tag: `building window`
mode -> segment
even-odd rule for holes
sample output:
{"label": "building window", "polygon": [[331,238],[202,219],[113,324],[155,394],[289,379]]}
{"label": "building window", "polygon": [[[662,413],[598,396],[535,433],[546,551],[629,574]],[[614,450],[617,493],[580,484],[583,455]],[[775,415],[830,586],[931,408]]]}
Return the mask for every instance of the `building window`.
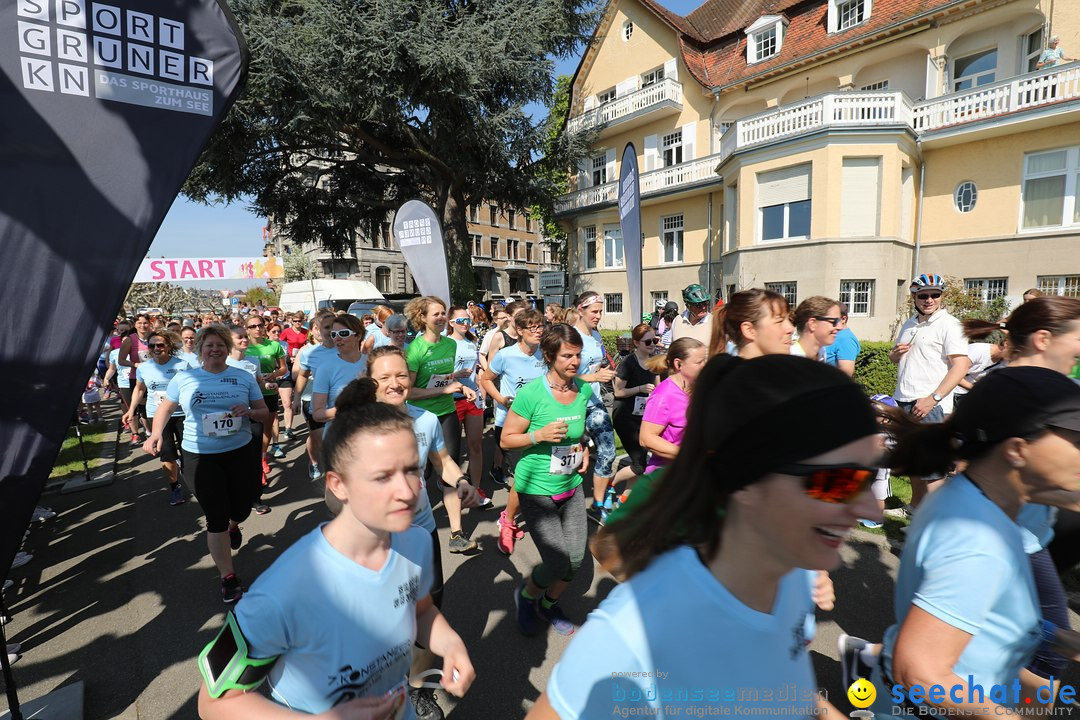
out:
{"label": "building window", "polygon": [[809,237],[811,216],[810,179],[810,164],[806,164],[767,172],[758,173],[757,201],[760,212],[760,240],[766,241]]}
{"label": "building window", "polygon": [[961,91],[988,84],[993,83],[996,77],[997,57],[997,49],[993,48],[954,60],[953,75],[953,91]]}
{"label": "building window", "polygon": [[668,291],[651,291],[651,297],[653,304],[654,308],[658,302],[665,304],[668,302]]}
{"label": "building window", "polygon": [[605,295],[606,313],[623,313],[623,293],[610,293]]}
{"label": "building window", "polygon": [[600,105],[610,102],[616,99],[616,88],[612,87],[597,94],[597,104]]}
{"label": "building window", "polygon": [[971,278],[965,279],[965,288],[967,292],[979,296],[983,302],[989,302],[1000,297],[1007,296],[1008,279],[1004,277],[998,278]]}
{"label": "building window", "polygon": [[525,233],[532,233],[532,222],[531,217],[527,214],[524,219],[525,221]]}
{"label": "building window", "polygon": [[380,293],[387,293],[391,292],[391,271],[389,267],[383,266],[376,267],[375,276],[375,284]]}
{"label": "building window", "polygon": [[775,26],[768,29],[752,35],[752,50],[749,62],[757,62],[769,58],[777,53],[777,30]]}
{"label": "building window", "polygon": [[774,282],[765,284],[766,289],[777,293],[783,296],[792,308],[796,307],[797,303],[797,282]]}
{"label": "building window", "polygon": [[664,79],[664,70],[663,65],[657,68],[641,75],[641,87],[644,88],[657,83]]}
{"label": "building window", "polygon": [[496,237],[491,237],[489,243],[490,252],[489,257],[494,258],[499,258],[499,239]]}
{"label": "building window", "polygon": [[968,181],[964,181],[957,186],[954,195],[954,201],[956,209],[962,213],[967,213],[972,211],[975,206],[977,198],[977,188],[974,182]]}
{"label": "building window", "polygon": [[606,268],[616,268],[624,266],[623,253],[623,240],[620,226],[604,226],[604,263]]}
{"label": "building window", "polygon": [[833,33],[842,31],[855,26],[864,22],[871,16],[872,8],[872,0],[829,0],[827,15],[828,32]]}
{"label": "building window", "polygon": [[513,261],[518,259],[518,249],[519,241],[514,239],[507,239],[507,256],[509,260]]}
{"label": "building window", "polygon": [[392,232],[391,223],[384,221],[381,224],[382,248],[386,249],[392,249]]}
{"label": "building window", "polygon": [[859,91],[883,91],[889,89],[889,79],[880,81],[861,86]]}
{"label": "building window", "polygon": [[529,242],[525,242],[525,260],[528,264],[534,262],[533,257],[533,243]]}
{"label": "building window", "polygon": [[1024,229],[1080,224],[1080,205],[1077,201],[1077,188],[1080,183],[1080,148],[1065,149],[1026,156],[1022,198],[1023,208],[1022,225]]}
{"label": "building window", "polygon": [[847,304],[850,317],[867,317],[872,315],[872,308],[874,284],[874,280],[845,280],[840,283],[839,302]]}
{"label": "building window", "polygon": [[1023,62],[1023,72],[1033,72],[1037,69],[1037,65],[1043,49],[1043,29],[1041,26],[1025,36],[1024,41],[1024,48],[1025,54]]}
{"label": "building window", "polygon": [[664,135],[662,139],[663,167],[668,167],[683,163],[683,157],[682,130]]}
{"label": "building window", "polygon": [[632,21],[628,20],[623,23],[622,30],[622,36],[625,41],[629,41],[633,35],[634,27]]}
{"label": "building window", "polygon": [[684,239],[683,214],[662,217],[662,233],[661,238],[663,263],[682,263],[684,258]]}
{"label": "building window", "polygon": [[474,204],[469,207],[469,220],[474,223],[478,222],[478,206]]}
{"label": "building window", "polygon": [[472,243],[473,253],[474,257],[482,257],[483,255],[482,236],[478,234],[470,234],[470,238]]}
{"label": "building window", "polygon": [[597,268],[597,247],[596,226],[588,226],[584,228],[584,269],[589,270]]}
{"label": "building window", "polygon": [[607,174],[607,153],[592,157],[591,165],[592,171],[592,184],[594,187],[608,183]]}
{"label": "building window", "polygon": [[489,224],[494,227],[498,227],[498,208],[494,205],[489,205]]}
{"label": "building window", "polygon": [[1048,295],[1054,295],[1077,298],[1080,298],[1080,275],[1071,275],[1069,276],[1038,276],[1037,281],[1039,290]]}
{"label": "building window", "polygon": [[516,211],[510,209],[507,214],[508,220],[508,225],[509,229],[516,229]]}

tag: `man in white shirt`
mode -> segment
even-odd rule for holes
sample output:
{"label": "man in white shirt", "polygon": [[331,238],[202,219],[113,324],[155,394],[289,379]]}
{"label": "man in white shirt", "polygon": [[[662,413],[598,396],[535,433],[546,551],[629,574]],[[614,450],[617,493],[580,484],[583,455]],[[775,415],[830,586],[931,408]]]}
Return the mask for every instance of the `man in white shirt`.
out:
{"label": "man in white shirt", "polygon": [[711,299],[707,291],[699,284],[692,284],[683,289],[683,299],[686,310],[683,315],[676,317],[672,325],[672,342],[682,337],[694,337],[700,341],[708,347],[711,339],[711,318],[710,311]]}
{"label": "man in white shirt", "polygon": [[[968,343],[959,320],[941,306],[945,283],[941,276],[934,273],[921,275],[914,279],[910,287],[916,314],[905,322],[889,355],[890,360],[899,365],[897,385],[893,396],[900,407],[922,422],[942,422],[952,410],[952,392],[972,366],[967,354]],[[917,507],[928,491],[928,483],[943,478],[937,477],[920,478],[912,476],[912,507]],[[900,508],[903,513],[910,515],[911,508]]]}

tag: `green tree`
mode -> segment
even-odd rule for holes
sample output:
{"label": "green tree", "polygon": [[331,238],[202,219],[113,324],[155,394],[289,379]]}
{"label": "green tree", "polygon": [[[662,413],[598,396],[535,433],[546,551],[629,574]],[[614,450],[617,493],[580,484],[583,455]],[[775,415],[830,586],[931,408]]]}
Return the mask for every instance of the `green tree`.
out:
{"label": "green tree", "polygon": [[[545,132],[544,151],[546,155],[557,156],[563,137],[563,130],[569,115],[572,90],[572,76],[560,75],[557,79],[554,93],[548,116],[545,122]],[[554,209],[551,203],[538,203],[533,205],[530,211],[534,218],[538,218],[541,224],[541,235],[554,249],[557,258],[565,270],[567,261],[566,243],[567,237],[564,229],[559,225],[554,216]],[[555,167],[548,164],[539,170],[546,175],[546,179],[555,190],[556,195],[565,194],[569,189],[569,178],[565,167]]]}
{"label": "green tree", "polygon": [[552,57],[568,57],[586,41],[597,17],[592,0],[310,0],[237,0],[230,4],[252,51],[247,88],[209,144],[184,189],[189,198],[205,201],[251,196],[253,211],[271,217],[296,243],[316,242],[332,251],[342,251],[357,229],[380,221],[407,198],[419,197],[430,203],[443,222],[454,299],[472,297],[475,287],[466,221],[467,207],[483,199],[511,207],[548,206],[559,191],[547,169],[568,167],[586,152],[588,138],[563,136],[553,148],[546,144],[548,125],[531,120],[523,108],[532,101],[547,105],[553,96]]}
{"label": "green tree", "polygon": [[295,253],[285,256],[284,263],[284,281],[289,282],[302,280],[306,280],[318,277],[318,269],[315,262],[308,256],[301,253]]}
{"label": "green tree", "polygon": [[261,300],[265,306],[276,306],[278,303],[278,295],[266,287],[260,286],[254,286],[244,291],[240,298],[250,307],[254,307]]}

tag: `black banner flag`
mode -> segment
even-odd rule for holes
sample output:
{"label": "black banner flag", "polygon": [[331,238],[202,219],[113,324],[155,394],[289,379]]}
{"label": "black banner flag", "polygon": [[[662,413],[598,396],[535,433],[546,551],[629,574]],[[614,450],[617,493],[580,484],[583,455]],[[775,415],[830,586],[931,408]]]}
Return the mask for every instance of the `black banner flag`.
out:
{"label": "black banner flag", "polygon": [[148,247],[208,139],[242,89],[247,67],[247,47],[227,6],[215,0],[5,0],[0,3],[0,375],[7,381],[0,407],[0,570],[9,568],[113,318]]}

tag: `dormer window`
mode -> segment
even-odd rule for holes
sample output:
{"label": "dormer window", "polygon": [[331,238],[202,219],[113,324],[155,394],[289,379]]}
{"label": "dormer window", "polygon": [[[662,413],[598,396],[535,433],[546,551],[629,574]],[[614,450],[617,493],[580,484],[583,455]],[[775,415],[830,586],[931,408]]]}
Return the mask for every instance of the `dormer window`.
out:
{"label": "dormer window", "polygon": [[778,54],[781,50],[785,32],[788,22],[783,16],[770,15],[762,17],[758,20],[745,31],[747,36],[747,62],[752,64],[768,59]]}
{"label": "dormer window", "polygon": [[839,32],[863,23],[870,18],[872,6],[872,0],[829,0],[827,21],[829,33]]}

